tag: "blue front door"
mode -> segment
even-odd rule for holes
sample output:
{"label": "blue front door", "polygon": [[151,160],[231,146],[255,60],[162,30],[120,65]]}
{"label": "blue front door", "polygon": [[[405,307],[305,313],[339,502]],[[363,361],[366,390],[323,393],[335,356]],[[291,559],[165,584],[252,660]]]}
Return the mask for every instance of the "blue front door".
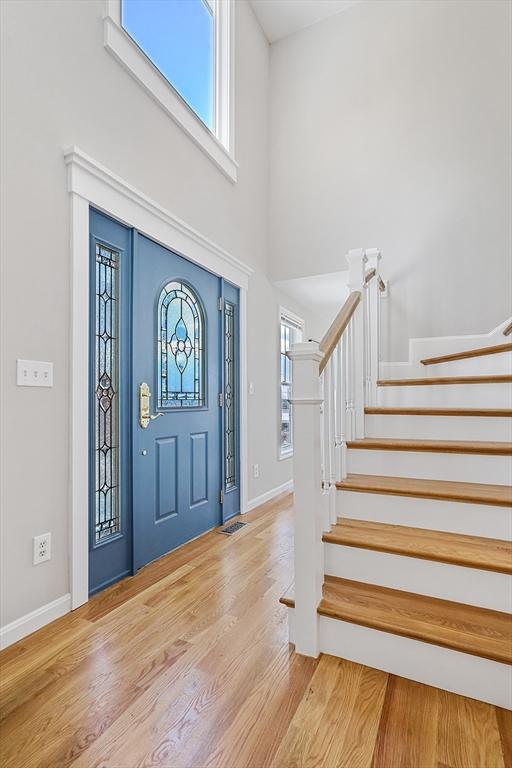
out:
{"label": "blue front door", "polygon": [[90,472],[90,594],[96,592],[226,520],[240,511],[239,452],[239,289],[126,226],[91,209],[91,259]]}
{"label": "blue front door", "polygon": [[133,502],[134,568],[138,568],[221,523],[222,459],[222,403],[221,399],[222,373],[220,362],[222,347],[222,316],[219,311],[222,281],[217,277],[140,234],[136,234],[134,241],[133,298],[133,453]]}

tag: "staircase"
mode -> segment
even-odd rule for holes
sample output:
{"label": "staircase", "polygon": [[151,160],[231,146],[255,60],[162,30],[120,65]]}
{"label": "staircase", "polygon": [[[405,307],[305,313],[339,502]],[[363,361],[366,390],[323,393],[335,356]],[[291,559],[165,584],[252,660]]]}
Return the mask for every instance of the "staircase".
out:
{"label": "staircase", "polygon": [[289,354],[293,362],[294,483],[295,493],[295,583],[281,601],[289,610],[290,639],[299,654],[314,656],[324,652],[512,710],[512,358],[512,344],[506,339],[512,328],[509,320],[486,336],[411,340],[409,363],[379,363],[381,281],[378,250],[349,252],[350,296],[319,346],[313,342],[295,345]]}

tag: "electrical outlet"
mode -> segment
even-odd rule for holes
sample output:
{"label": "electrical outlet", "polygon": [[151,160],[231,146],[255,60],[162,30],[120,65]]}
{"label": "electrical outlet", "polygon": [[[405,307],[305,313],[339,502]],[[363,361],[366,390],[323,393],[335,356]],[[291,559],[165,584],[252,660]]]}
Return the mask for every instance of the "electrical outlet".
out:
{"label": "electrical outlet", "polygon": [[16,381],[18,386],[45,387],[53,387],[53,363],[49,362],[36,361],[17,359],[17,379]]}
{"label": "electrical outlet", "polygon": [[33,537],[33,566],[51,559],[51,533],[47,533]]}
{"label": "electrical outlet", "polygon": [[254,464],[253,467],[253,477],[254,479],[258,479],[259,477],[259,464]]}

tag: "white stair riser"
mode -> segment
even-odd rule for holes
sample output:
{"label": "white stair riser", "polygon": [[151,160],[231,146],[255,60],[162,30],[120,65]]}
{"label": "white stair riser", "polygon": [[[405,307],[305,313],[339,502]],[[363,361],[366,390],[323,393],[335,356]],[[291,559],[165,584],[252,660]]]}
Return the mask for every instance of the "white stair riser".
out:
{"label": "white stair riser", "polygon": [[[444,690],[486,702],[507,709],[512,709],[512,668],[508,665],[435,645],[328,617],[320,616],[318,622],[321,652],[380,670]],[[294,608],[287,609],[290,642],[295,644]]]}
{"label": "white stair riser", "polygon": [[512,709],[512,668],[508,665],[435,645],[327,617],[320,617],[319,625],[320,635],[320,651],[428,685],[508,709]]}
{"label": "white stair riser", "polygon": [[505,612],[512,612],[512,576],[504,574],[481,570],[416,558],[336,544],[324,543],[325,573],[329,575],[452,601]]}
{"label": "white stair riser", "polygon": [[382,407],[425,407],[512,408],[512,385],[508,383],[496,383],[494,384],[467,384],[392,386],[384,386],[378,387],[378,405]]}
{"label": "white stair riser", "polygon": [[370,437],[421,439],[487,441],[512,441],[512,418],[508,417],[422,416],[400,415],[393,414],[387,415],[370,415],[365,416],[365,436]]}
{"label": "white stair riser", "polygon": [[512,457],[466,454],[422,452],[357,449],[347,450],[347,472],[371,475],[392,476],[494,484],[510,484],[512,477]]}
{"label": "white stair riser", "polygon": [[512,373],[512,352],[504,352],[495,354],[429,365],[424,365],[420,363],[407,365],[405,364],[381,363],[379,373],[382,378],[417,378],[451,376],[494,375],[504,375]]}
{"label": "white stair riser", "polygon": [[512,541],[512,508],[424,498],[409,497],[387,494],[375,494],[346,491],[337,491],[337,516],[382,523],[407,526],[431,530],[457,533]]}

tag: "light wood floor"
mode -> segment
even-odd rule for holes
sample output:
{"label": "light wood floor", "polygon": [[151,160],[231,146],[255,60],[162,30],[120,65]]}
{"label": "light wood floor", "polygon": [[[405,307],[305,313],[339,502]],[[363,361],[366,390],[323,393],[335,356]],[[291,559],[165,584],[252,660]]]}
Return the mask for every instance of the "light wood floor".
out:
{"label": "light wood floor", "polygon": [[286,609],[277,602],[292,580],[291,497],[282,497],[243,518],[251,524],[230,539],[214,532],[151,565],[93,599],[86,605],[0,654],[2,691],[1,767],[8,768],[293,768],[506,768],[512,765],[512,714],[475,701],[452,695],[328,656],[316,661],[296,656],[288,645]]}

